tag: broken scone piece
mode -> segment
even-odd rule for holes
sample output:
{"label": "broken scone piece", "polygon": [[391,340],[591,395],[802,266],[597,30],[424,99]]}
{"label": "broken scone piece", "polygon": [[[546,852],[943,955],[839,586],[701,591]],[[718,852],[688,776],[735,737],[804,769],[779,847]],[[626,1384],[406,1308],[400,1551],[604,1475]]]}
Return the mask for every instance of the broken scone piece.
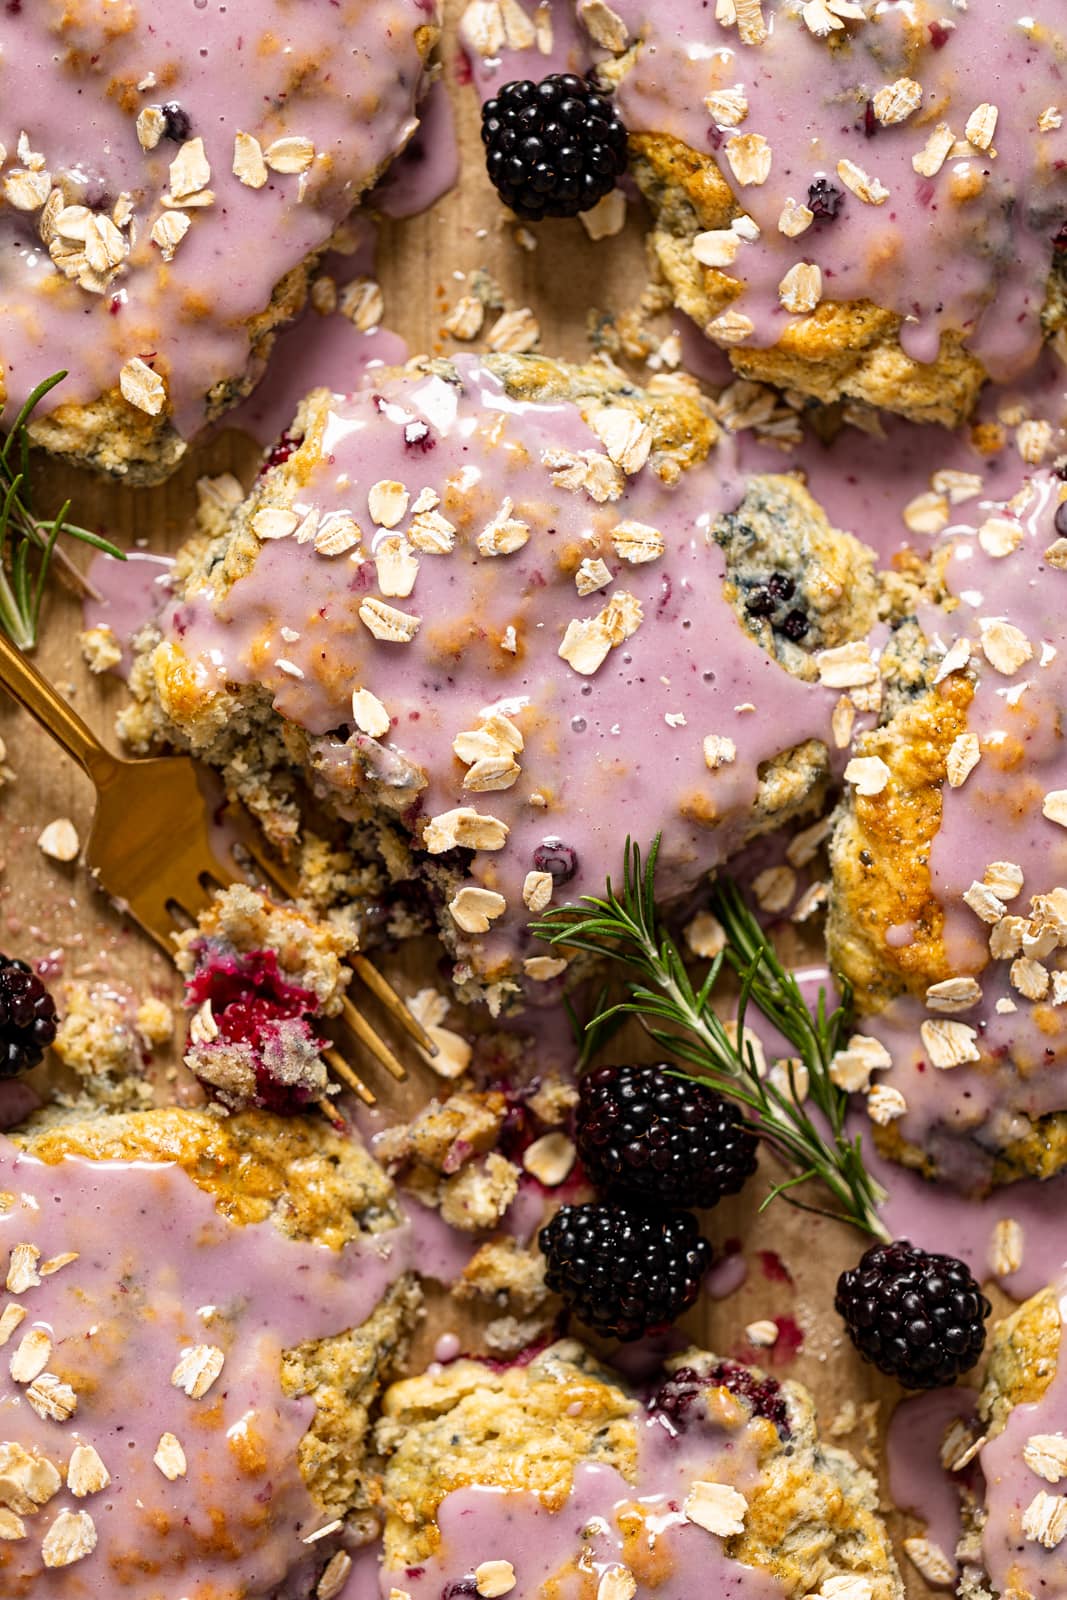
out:
{"label": "broken scone piece", "polygon": [[899,1600],[903,1591],[877,1505],[876,1483],[846,1452],[819,1442],[811,1397],[799,1386],[696,1350],[672,1359],[662,1384],[642,1400],[574,1341],[564,1341],[508,1367],[465,1359],[396,1384],[385,1393],[377,1440],[385,1456],[385,1585],[416,1600],[435,1600],[491,1562],[512,1568],[516,1596],[569,1591],[581,1573],[600,1573],[601,1594],[629,1596],[646,1592],[677,1600],[705,1593],[771,1600],[847,1592],[871,1600]]}
{"label": "broken scone piece", "polygon": [[1067,1440],[1063,1428],[1067,1409],[1067,1370],[1063,1324],[1067,1303],[1067,1279],[1061,1274],[1053,1284],[1036,1294],[1002,1322],[992,1335],[987,1373],[979,1404],[979,1477],[972,1491],[964,1492],[965,1530],[959,1551],[962,1579],[959,1591],[962,1600],[984,1600],[990,1596],[1035,1600],[1067,1591]]}
{"label": "broken scone piece", "polygon": [[348,395],[312,392],[280,449],[218,537],[198,536],[179,558],[174,594],[143,638],[122,731],[141,750],[161,740],[187,747],[214,764],[283,850],[302,832],[293,767],[351,836],[353,853],[385,861],[394,880],[433,902],[460,994],[501,1008],[520,993],[570,981],[567,960],[529,935],[530,920],[618,875],[625,832],[644,845],[662,830],[659,883],[665,897],[688,889],[742,841],[816,805],[828,780],[831,698],[818,682],[817,654],[863,640],[876,616],[871,552],[833,526],[799,482],[781,474],[739,479],[717,462],[717,427],[697,391],[641,389],[610,369],[501,354],[376,369]]}
{"label": "broken scone piece", "polygon": [[13,1379],[0,1399],[1,1494],[0,1589],[12,1598],[44,1590],[74,1600],[119,1590],[133,1600],[157,1600],[161,1594],[240,1600],[276,1593],[314,1595],[326,1571],[347,1572],[353,1548],[376,1532],[377,1478],[368,1454],[368,1409],[402,1357],[420,1308],[411,1240],[386,1177],[355,1140],[338,1138],[325,1123],[252,1112],[223,1119],[201,1112],[169,1109],[40,1126],[0,1143],[5,1298],[0,1309],[0,1339]]}
{"label": "broken scone piece", "polygon": [[970,1192],[1023,1177],[1047,1178],[1067,1167],[1067,759],[1061,725],[1067,689],[1066,485],[1055,469],[1010,464],[1000,472],[997,501],[976,494],[953,509],[954,524],[932,551],[929,565],[943,605],[925,610],[926,638],[911,625],[910,660],[897,645],[897,680],[885,697],[882,724],[858,740],[858,761],[877,764],[879,782],[854,782],[846,766],[846,795],[832,839],[833,895],[828,929],[833,965],[852,982],[864,1034],[876,1036],[881,1049],[877,1142],[891,1156]]}
{"label": "broken scone piece", "polygon": [[319,1020],[339,1013],[351,973],[343,958],[355,948],[341,928],[274,901],[246,884],[236,884],[216,895],[190,931],[179,937],[176,960],[186,979],[186,1003],[192,1013],[184,1061],[209,1091],[228,1109],[262,1107],[278,1112],[298,1111],[330,1092]]}
{"label": "broken scone piece", "polygon": [[28,429],[34,444],[132,483],[158,482],[174,470],[195,435],[253,388],[263,374],[277,330],[302,311],[315,268],[339,227],[417,129],[424,65],[439,33],[438,8],[428,0],[344,0],[324,8],[262,0],[253,9],[219,6],[172,9],[163,20],[150,6],[13,7],[6,10],[0,73],[0,243],[6,266],[0,348],[0,403],[12,418],[40,380],[59,370],[68,375],[39,402]]}

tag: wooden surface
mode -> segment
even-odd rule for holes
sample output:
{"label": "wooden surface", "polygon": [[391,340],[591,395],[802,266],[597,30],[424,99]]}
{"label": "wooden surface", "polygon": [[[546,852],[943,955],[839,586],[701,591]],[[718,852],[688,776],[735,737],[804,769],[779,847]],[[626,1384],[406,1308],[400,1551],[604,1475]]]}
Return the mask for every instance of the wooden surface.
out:
{"label": "wooden surface", "polygon": [[[646,281],[640,211],[634,207],[625,234],[593,245],[578,222],[547,223],[536,231],[537,248],[525,250],[492,193],[482,167],[475,96],[456,85],[455,4],[443,56],[458,119],[463,157],[461,185],[424,215],[381,227],[378,263],[388,326],[403,336],[412,352],[444,353],[455,347],[442,330],[443,316],[463,287],[453,275],[484,268],[500,285],[509,306],[531,306],[541,324],[544,350],[573,359],[588,356],[590,320],[605,311],[618,313],[635,303]],[[70,816],[84,839],[92,811],[88,781],[12,706],[0,698],[0,732],[17,779],[0,793],[0,948],[31,961],[44,962],[58,994],[65,979],[101,982],[178,999],[178,984],[163,957],[111,909],[77,865],[63,866],[43,858],[34,842],[45,822]],[[880,1422],[886,1423],[899,1391],[880,1383],[855,1359],[831,1306],[835,1276],[863,1247],[857,1234],[776,1203],[763,1218],[753,1215],[765,1186],[757,1180],[740,1200],[726,1203],[707,1219],[712,1240],[742,1239],[750,1270],[743,1288],[725,1300],[703,1304],[687,1324],[694,1337],[725,1354],[755,1359],[743,1327],[757,1318],[789,1316],[803,1335],[803,1347],[789,1364],[768,1363],[780,1375],[797,1376],[815,1390],[824,1426],[837,1416],[844,1402],[880,1401]],[[189,456],[178,475],[157,491],[124,490],[42,463],[38,476],[42,509],[72,494],[75,515],[127,547],[140,540],[153,550],[174,550],[186,532],[199,475],[230,469],[248,480],[257,456],[250,441],[229,431]],[[81,610],[72,596],[54,585],[46,604],[38,662],[95,729],[114,745],[113,720],[126,692],[117,677],[93,677],[82,663],[77,641]],[[449,1303],[438,1300],[422,1349],[460,1319]],[[426,951],[397,956],[392,972],[413,979]],[[429,1093],[433,1077],[424,1068],[415,1072],[405,1098]],[[929,1592],[902,1559],[911,1596]],[[867,1434],[861,1427],[846,1441],[865,1455]],[[776,1259],[783,1261],[792,1281],[776,1273]]]}

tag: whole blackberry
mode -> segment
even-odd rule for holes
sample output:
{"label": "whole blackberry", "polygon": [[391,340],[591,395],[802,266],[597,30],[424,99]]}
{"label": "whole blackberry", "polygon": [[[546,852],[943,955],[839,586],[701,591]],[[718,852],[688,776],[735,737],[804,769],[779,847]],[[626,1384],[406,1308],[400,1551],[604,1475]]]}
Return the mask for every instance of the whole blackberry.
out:
{"label": "whole blackberry", "polygon": [[576,1143],[584,1168],[595,1187],[606,1194],[636,1194],[667,1205],[711,1207],[724,1195],[737,1193],[756,1169],[758,1142],[735,1105],[701,1085],[669,1076],[662,1067],[647,1065],[606,1066],[585,1075],[580,1081],[580,1099],[576,1117]]}
{"label": "whole blackberry", "polygon": [[43,983],[25,963],[0,954],[0,1078],[9,1078],[34,1067],[42,1060],[44,1049],[54,1041],[57,1029],[55,1004]]}
{"label": "whole blackberry", "polygon": [[965,1263],[948,1255],[927,1252],[902,1239],[869,1247],[856,1267],[841,1273],[834,1302],[860,1355],[886,1374],[897,1378],[906,1388],[927,1389],[949,1385],[974,1366],[983,1349],[991,1307]]}
{"label": "whole blackberry", "polygon": [[627,164],[627,134],[612,104],[583,79],[571,74],[553,74],[538,83],[525,79],[506,84],[482,107],[482,134],[489,176],[502,200],[524,219],[536,221],[546,216],[571,217],[589,209],[612,190]]}
{"label": "whole blackberry", "polygon": [[584,1323],[601,1333],[627,1341],[676,1320],[697,1298],[701,1279],[712,1263],[711,1245],[699,1235],[697,1220],[686,1212],[653,1213],[632,1205],[592,1203],[562,1207],[541,1231],[538,1244],[547,1261],[546,1283]]}

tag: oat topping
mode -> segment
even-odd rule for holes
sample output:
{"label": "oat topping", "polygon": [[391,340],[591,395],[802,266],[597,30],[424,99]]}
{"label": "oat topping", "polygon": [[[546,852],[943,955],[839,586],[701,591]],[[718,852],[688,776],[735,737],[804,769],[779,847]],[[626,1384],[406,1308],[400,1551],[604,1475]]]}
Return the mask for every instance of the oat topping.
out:
{"label": "oat topping", "polygon": [[382,703],[373,692],[364,688],[353,691],[352,702],[353,717],[357,727],[369,737],[379,739],[388,736],[391,726],[391,719]]}
{"label": "oat topping", "polygon": [[47,1368],[52,1352],[52,1341],[48,1333],[39,1328],[34,1328],[25,1334],[10,1359],[9,1368],[12,1379],[19,1384],[28,1384]]}
{"label": "oat topping", "polygon": [[1028,1438],[1023,1451],[1023,1458],[1029,1469],[1050,1483],[1057,1484],[1067,1477],[1067,1438],[1062,1434],[1034,1434]]}
{"label": "oat topping", "polygon": [[957,1576],[955,1563],[936,1542],[920,1537],[910,1537],[903,1540],[903,1547],[911,1562],[924,1579],[934,1587],[954,1586]]}
{"label": "oat topping", "polygon": [[867,1095],[866,1104],[867,1113],[871,1121],[877,1125],[884,1126],[904,1115],[907,1110],[907,1103],[903,1094],[893,1086],[881,1083],[872,1085]]}
{"label": "oat topping", "polygon": [[29,1386],[25,1392],[27,1400],[40,1417],[63,1423],[75,1414],[78,1405],[77,1396],[71,1386],[52,1373],[42,1372]]}
{"label": "oat topping", "polygon": [[883,205],[889,197],[889,190],[876,178],[870,176],[859,166],[848,158],[843,158],[837,164],[837,173],[848,189],[866,204],[878,206]]}
{"label": "oat topping", "polygon": [[416,636],[422,618],[400,611],[379,599],[371,596],[360,605],[358,613],[360,620],[376,639],[386,643],[408,643]]}
{"label": "oat topping", "polygon": [[503,915],[507,908],[507,902],[502,894],[471,885],[465,885],[457,892],[449,903],[448,908],[453,920],[462,931],[471,934],[479,934],[488,932],[491,922]]}
{"label": "oat topping", "polygon": [[946,123],[940,122],[929,134],[921,151],[912,157],[912,165],[915,171],[922,176],[932,178],[939,173],[955,142],[955,135]]}
{"label": "oat topping", "polygon": [[1047,1549],[1055,1549],[1067,1535],[1067,1497],[1050,1495],[1045,1491],[1039,1491],[1022,1513],[1022,1530],[1025,1538],[1041,1544]]}
{"label": "oat topping", "polygon": [[966,1062],[980,1060],[976,1042],[977,1036],[975,1030],[968,1024],[944,1020],[929,1020],[922,1023],[920,1030],[922,1042],[932,1065],[941,1070],[947,1070]]}
{"label": "oat topping", "polygon": [[686,1518],[711,1533],[726,1538],[743,1532],[748,1505],[745,1495],[730,1485],[695,1479],[684,1502],[683,1511]]}
{"label": "oat topping", "polygon": [[782,304],[787,310],[795,314],[801,314],[813,311],[822,297],[823,286],[821,270],[817,265],[804,262],[799,262],[790,268],[779,284],[779,297]]}
{"label": "oat topping", "polygon": [[79,1444],[72,1452],[67,1471],[67,1486],[74,1497],[81,1498],[101,1492],[111,1484],[111,1475],[95,1447],[90,1444]]}
{"label": "oat topping", "polygon": [[1023,1262],[1024,1244],[1024,1234],[1022,1225],[1011,1217],[998,1220],[992,1231],[989,1253],[990,1269],[996,1277],[1003,1277],[1018,1271]]}
{"label": "oat topping", "polygon": [[62,1510],[56,1518],[45,1536],[42,1546],[42,1556],[45,1567],[50,1569],[66,1567],[90,1555],[96,1547],[97,1535],[93,1519],[87,1511],[70,1512]]}
{"label": "oat topping", "polygon": [[866,797],[873,797],[883,792],[887,785],[891,775],[889,767],[880,757],[854,757],[847,763],[844,774],[845,781],[853,785],[857,794]]}
{"label": "oat topping", "polygon": [[140,357],[133,357],[124,364],[119,373],[119,387],[124,398],[133,406],[151,416],[160,415],[167,401],[167,391],[163,378],[158,374]]}
{"label": "oat topping", "polygon": [[26,1243],[18,1243],[11,1249],[6,1280],[6,1289],[15,1294],[21,1294],[41,1283],[37,1267],[40,1257],[40,1251],[36,1246]]}
{"label": "oat topping", "polygon": [[637,1581],[630,1569],[624,1566],[615,1566],[605,1571],[600,1578],[597,1590],[596,1600],[633,1600],[637,1593]]}
{"label": "oat topping", "polygon": [[974,978],[961,976],[940,981],[928,987],[925,996],[925,1003],[929,1009],[948,1014],[965,1011],[978,1004],[982,998],[982,989]]}
{"label": "oat topping", "polygon": [[199,1399],[206,1395],[222,1371],[225,1360],[225,1353],[215,1346],[201,1344],[183,1349],[171,1375],[171,1385],[184,1391],[189,1398]]}
{"label": "oat topping", "polygon": [[372,520],[379,526],[392,530],[401,522],[407,511],[409,502],[409,491],[404,484],[395,480],[379,480],[368,490],[368,507]]}

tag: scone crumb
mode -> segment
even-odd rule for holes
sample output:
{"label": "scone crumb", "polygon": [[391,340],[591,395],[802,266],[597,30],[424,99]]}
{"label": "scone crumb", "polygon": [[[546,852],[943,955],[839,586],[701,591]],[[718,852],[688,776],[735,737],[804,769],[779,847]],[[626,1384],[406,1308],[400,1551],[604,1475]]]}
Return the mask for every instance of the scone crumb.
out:
{"label": "scone crumb", "polygon": [[92,673],[99,674],[108,671],[119,664],[122,658],[122,649],[112,628],[104,623],[82,631],[79,635],[79,642],[83,658]]}
{"label": "scone crumb", "polygon": [[698,1479],[693,1482],[683,1506],[685,1518],[710,1532],[724,1538],[743,1533],[748,1504],[745,1496],[732,1486]]}
{"label": "scone crumb", "polygon": [[482,1562],[475,1570],[474,1575],[477,1594],[489,1600],[508,1594],[514,1589],[516,1582],[514,1567],[509,1561],[500,1559]]}

